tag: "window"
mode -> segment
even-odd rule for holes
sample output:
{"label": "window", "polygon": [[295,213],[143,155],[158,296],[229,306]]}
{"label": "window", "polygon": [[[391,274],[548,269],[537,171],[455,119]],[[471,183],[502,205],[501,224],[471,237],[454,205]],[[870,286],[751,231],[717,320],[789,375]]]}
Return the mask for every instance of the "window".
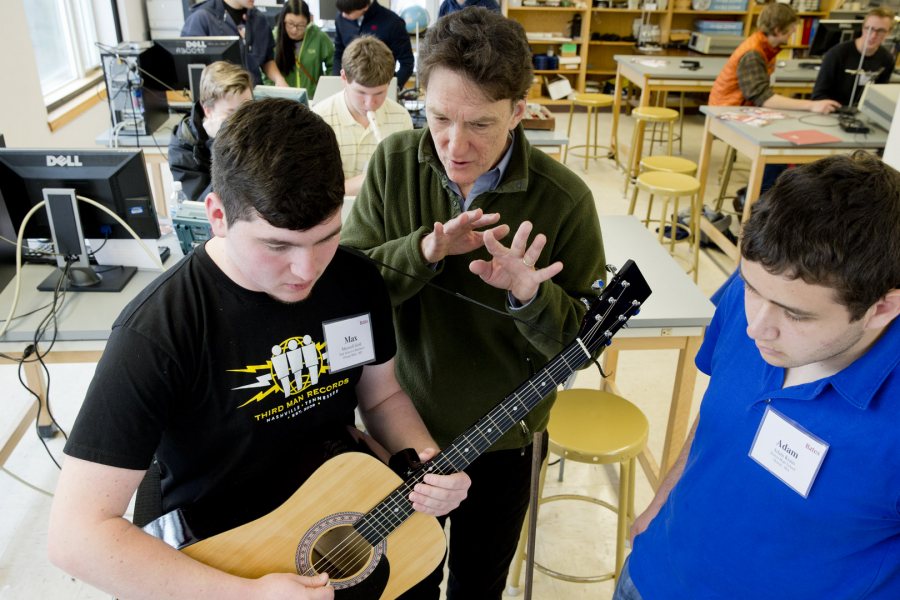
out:
{"label": "window", "polygon": [[98,36],[95,14],[95,0],[27,0],[24,4],[31,37],[36,56],[42,91],[48,108],[53,108],[95,81],[99,75],[100,59],[97,46]]}

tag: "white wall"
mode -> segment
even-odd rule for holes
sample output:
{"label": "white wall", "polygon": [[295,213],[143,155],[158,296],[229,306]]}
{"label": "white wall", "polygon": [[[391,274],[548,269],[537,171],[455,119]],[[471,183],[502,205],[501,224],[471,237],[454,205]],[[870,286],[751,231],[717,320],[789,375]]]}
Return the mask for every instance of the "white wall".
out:
{"label": "white wall", "polygon": [[895,169],[900,170],[900,102],[898,102],[893,117],[883,158],[884,161]]}
{"label": "white wall", "polygon": [[4,135],[7,146],[18,147],[87,148],[95,146],[95,138],[101,131],[110,126],[109,115],[106,101],[99,103],[56,132],[50,132],[47,123],[47,113],[44,105],[24,8],[24,0],[3,1],[3,15],[0,19],[0,79],[3,83],[0,99],[0,132]]}
{"label": "white wall", "polygon": [[121,25],[123,41],[140,41],[149,40],[149,28],[146,13],[145,0],[116,0]]}

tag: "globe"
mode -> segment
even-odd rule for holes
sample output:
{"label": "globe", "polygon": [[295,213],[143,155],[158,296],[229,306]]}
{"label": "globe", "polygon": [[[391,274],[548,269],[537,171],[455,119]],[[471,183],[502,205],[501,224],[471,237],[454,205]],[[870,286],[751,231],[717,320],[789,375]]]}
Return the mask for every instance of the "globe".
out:
{"label": "globe", "polygon": [[429,23],[429,15],[424,7],[416,5],[412,5],[401,11],[400,15],[405,21],[407,32],[411,34],[425,30]]}

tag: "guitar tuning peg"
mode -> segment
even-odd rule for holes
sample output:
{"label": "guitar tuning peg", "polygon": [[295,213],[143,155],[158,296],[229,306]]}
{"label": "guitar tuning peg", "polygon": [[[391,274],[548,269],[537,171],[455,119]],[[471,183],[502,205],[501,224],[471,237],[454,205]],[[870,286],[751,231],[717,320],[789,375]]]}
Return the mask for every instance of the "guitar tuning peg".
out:
{"label": "guitar tuning peg", "polygon": [[607,271],[615,276],[617,274],[617,270],[618,270],[616,266],[611,264],[606,264],[606,269]]}
{"label": "guitar tuning peg", "polygon": [[585,297],[581,297],[580,299],[579,297],[580,302],[588,309],[590,309],[591,305],[590,301],[586,298]]}
{"label": "guitar tuning peg", "polygon": [[605,280],[599,279],[592,283],[591,288],[594,293],[598,295],[602,292],[606,284]]}

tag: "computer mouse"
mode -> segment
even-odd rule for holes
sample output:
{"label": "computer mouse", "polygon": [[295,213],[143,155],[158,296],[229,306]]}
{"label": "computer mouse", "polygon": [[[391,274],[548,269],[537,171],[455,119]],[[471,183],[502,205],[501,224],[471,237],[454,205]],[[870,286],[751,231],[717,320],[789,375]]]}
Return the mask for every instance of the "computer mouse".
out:
{"label": "computer mouse", "polygon": [[778,61],[777,63],[777,67],[782,67],[782,68],[786,66],[786,61]]}

